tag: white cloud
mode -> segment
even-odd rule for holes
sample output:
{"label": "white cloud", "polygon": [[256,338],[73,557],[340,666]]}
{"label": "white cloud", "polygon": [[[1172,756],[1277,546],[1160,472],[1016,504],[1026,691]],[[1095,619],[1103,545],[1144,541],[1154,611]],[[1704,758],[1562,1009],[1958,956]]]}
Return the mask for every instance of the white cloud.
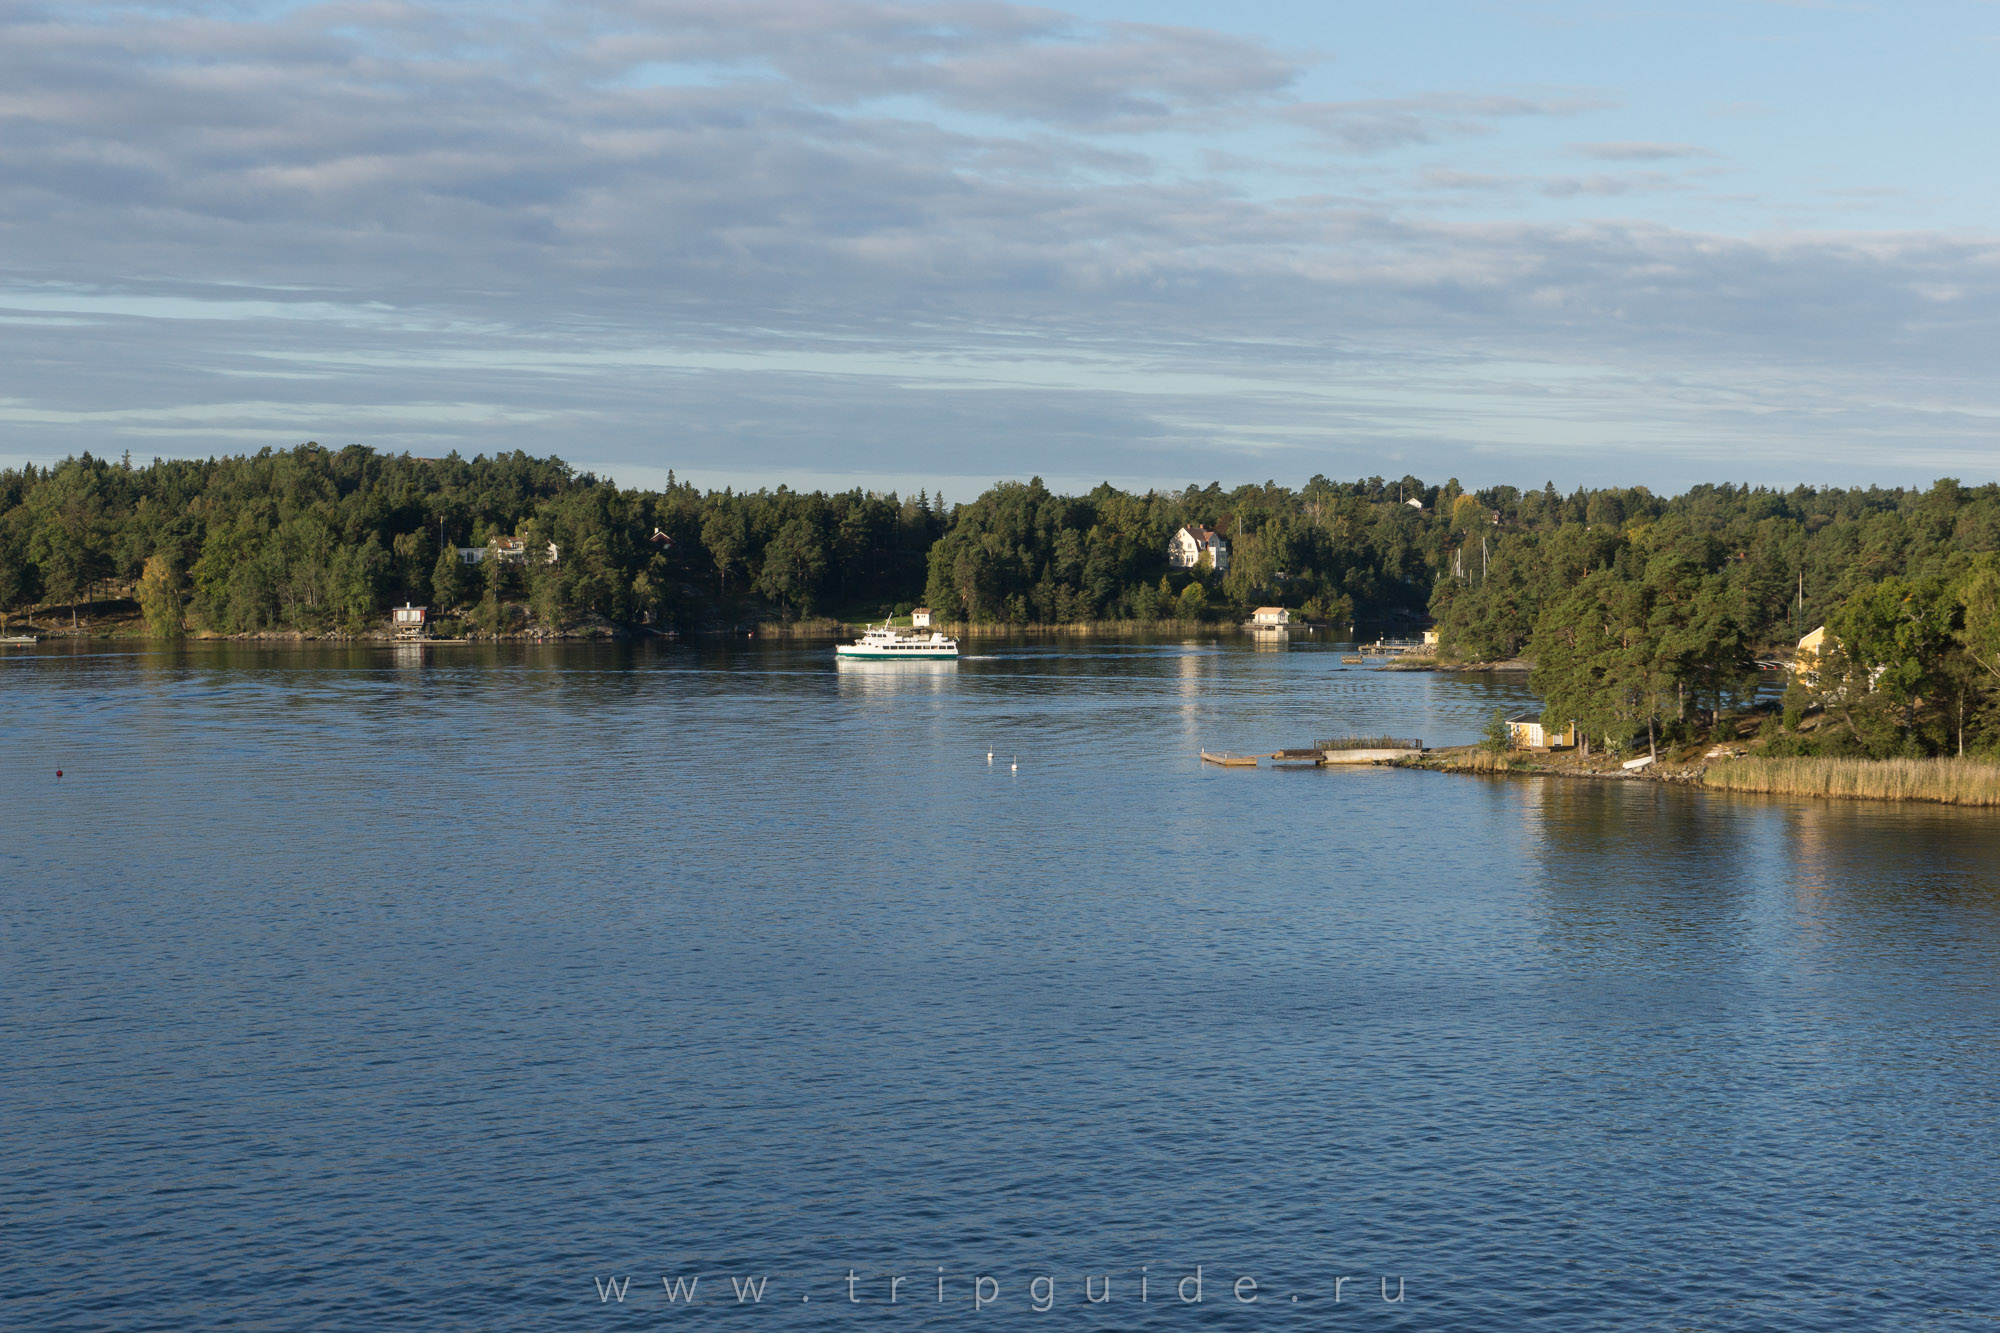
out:
{"label": "white cloud", "polygon": [[[1814,457],[1854,440],[1877,452],[1897,420],[1947,454],[1993,430],[1986,358],[2000,310],[2000,250],[1991,236],[1914,233],[1719,237],[1647,222],[1445,217],[1532,201],[1646,198],[1682,188],[1665,167],[1704,150],[1642,140],[1575,144],[1582,156],[1641,169],[1580,175],[1498,169],[1444,150],[1502,140],[1507,126],[1589,117],[1602,99],[1463,92],[1304,103],[1293,62],[1253,42],[1183,28],[1090,24],[1044,8],[775,0],[726,6],[629,1],[534,10],[409,3],[324,5],[262,18],[200,8],[0,7],[0,119],[0,389],[11,439],[104,450],[107,436],[194,450],[205,421],[219,440],[306,434],[420,449],[529,447],[599,462],[738,464],[762,480],[801,471],[1137,474],[1162,459],[1183,479],[1239,458],[1339,471],[1326,452],[1490,450],[1523,461],[1634,442],[1633,467],[1740,445],[1781,420],[1815,424]],[[1245,188],[1183,165],[1208,147],[1235,179],[1249,173],[1227,134],[1264,134],[1256,153],[1301,128],[1322,148]],[[1283,196],[1273,182],[1308,178],[1317,192]]]}

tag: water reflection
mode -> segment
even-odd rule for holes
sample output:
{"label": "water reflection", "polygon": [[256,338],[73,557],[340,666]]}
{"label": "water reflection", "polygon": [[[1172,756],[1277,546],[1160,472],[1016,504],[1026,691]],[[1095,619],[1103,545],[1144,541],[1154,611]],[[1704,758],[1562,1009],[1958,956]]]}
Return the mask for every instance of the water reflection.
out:
{"label": "water reflection", "polygon": [[1727,994],[1777,1005],[1781,994],[1826,997],[1860,976],[1879,986],[1886,970],[1944,992],[1991,986],[1990,957],[2000,956],[2000,828],[1987,812],[1922,806],[1814,801],[1708,793],[1644,783],[1541,780],[1509,785],[1527,788],[1513,797],[1536,831],[1532,852],[1544,958],[1564,976],[1649,978],[1698,1007]]}
{"label": "water reflection", "polygon": [[898,661],[845,658],[835,658],[835,670],[840,692],[844,696],[889,696],[901,694],[941,694],[956,685],[960,663],[956,660],[944,659]]}

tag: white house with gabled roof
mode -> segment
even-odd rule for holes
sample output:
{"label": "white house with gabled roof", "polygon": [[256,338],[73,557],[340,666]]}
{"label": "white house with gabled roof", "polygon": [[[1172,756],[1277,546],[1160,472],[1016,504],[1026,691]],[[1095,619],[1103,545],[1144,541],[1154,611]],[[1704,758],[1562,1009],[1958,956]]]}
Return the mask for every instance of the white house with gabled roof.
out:
{"label": "white house with gabled roof", "polygon": [[1208,557],[1211,566],[1217,573],[1227,571],[1230,545],[1225,537],[1202,525],[1187,525],[1177,530],[1170,540],[1168,563],[1174,568],[1195,569],[1200,567],[1204,554]]}

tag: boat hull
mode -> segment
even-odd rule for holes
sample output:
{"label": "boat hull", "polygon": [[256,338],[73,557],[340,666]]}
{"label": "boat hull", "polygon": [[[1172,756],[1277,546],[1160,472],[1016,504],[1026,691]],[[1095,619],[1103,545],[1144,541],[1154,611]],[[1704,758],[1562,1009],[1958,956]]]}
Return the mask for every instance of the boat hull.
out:
{"label": "boat hull", "polygon": [[837,656],[844,659],[905,661],[912,660],[957,660],[959,655],[956,649],[881,649],[840,644],[836,649]]}

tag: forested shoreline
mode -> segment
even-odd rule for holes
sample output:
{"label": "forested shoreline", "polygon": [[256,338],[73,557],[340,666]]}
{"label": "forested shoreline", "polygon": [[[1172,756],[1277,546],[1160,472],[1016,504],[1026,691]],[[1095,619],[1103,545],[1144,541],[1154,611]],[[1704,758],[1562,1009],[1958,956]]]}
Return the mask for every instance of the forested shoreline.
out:
{"label": "forested shoreline", "polygon": [[1451,568],[1440,571],[1431,602],[1444,654],[1473,659],[1526,656],[1545,714],[1611,746],[1734,738],[1733,719],[1756,701],[1759,659],[1791,660],[1800,638],[1823,626],[1825,638],[1766,721],[1761,747],[1772,755],[1904,757],[2000,750],[2000,486],[1968,488],[1946,478],[1926,490],[1759,489],[1704,485],[1669,499],[1639,489],[1558,495],[1480,493],[1477,512],[1461,500],[1461,540]]}
{"label": "forested shoreline", "polygon": [[[1323,623],[1421,615],[1443,552],[1444,529],[1406,499],[1435,500],[1438,492],[1415,479],[1310,483],[1302,492],[1272,485],[1131,494],[1105,484],[1082,496],[1055,496],[1038,480],[1000,483],[967,504],[873,492],[706,491],[672,480],[661,490],[625,488],[547,457],[420,458],[310,445],[252,456],[130,464],[85,455],[50,467],[0,471],[0,614],[41,614],[114,595],[138,598],[157,634],[364,633],[393,605],[413,600],[477,633],[560,629],[580,619],[690,630],[820,615],[852,620],[905,612],[923,602],[957,623],[1018,625],[1133,620],[1224,624],[1258,603],[1279,602]],[[1174,529],[1195,522],[1230,532],[1235,556],[1226,570],[1170,570],[1165,550]],[[456,552],[518,541],[527,559],[466,564]]]}
{"label": "forested shoreline", "polygon": [[[434,459],[312,444],[244,456],[132,463],[85,456],[0,472],[0,617],[54,626],[120,600],[138,603],[151,636],[379,633],[390,605],[426,604],[444,632],[481,635],[704,630],[823,617],[856,622],[930,605],[941,621],[982,627],[1138,622],[1231,626],[1262,604],[1335,628],[1435,621],[1446,662],[1531,657],[1546,709],[1612,746],[1689,737],[1752,705],[1759,658],[1785,657],[1807,629],[1828,626],[1824,660],[1791,691],[1772,739],[1799,752],[1939,753],[2000,747],[2000,488],[1941,480],[1927,490],[1701,487],[1667,498],[1641,488],[1468,490],[1409,477],[1129,492],[1104,484],[1082,495],[1055,495],[1038,480],[999,483],[966,503],[874,492],[706,491],[672,479],[661,489],[632,488],[526,453]],[[1187,523],[1215,529],[1230,543],[1227,569],[1169,567],[1170,536]]]}

